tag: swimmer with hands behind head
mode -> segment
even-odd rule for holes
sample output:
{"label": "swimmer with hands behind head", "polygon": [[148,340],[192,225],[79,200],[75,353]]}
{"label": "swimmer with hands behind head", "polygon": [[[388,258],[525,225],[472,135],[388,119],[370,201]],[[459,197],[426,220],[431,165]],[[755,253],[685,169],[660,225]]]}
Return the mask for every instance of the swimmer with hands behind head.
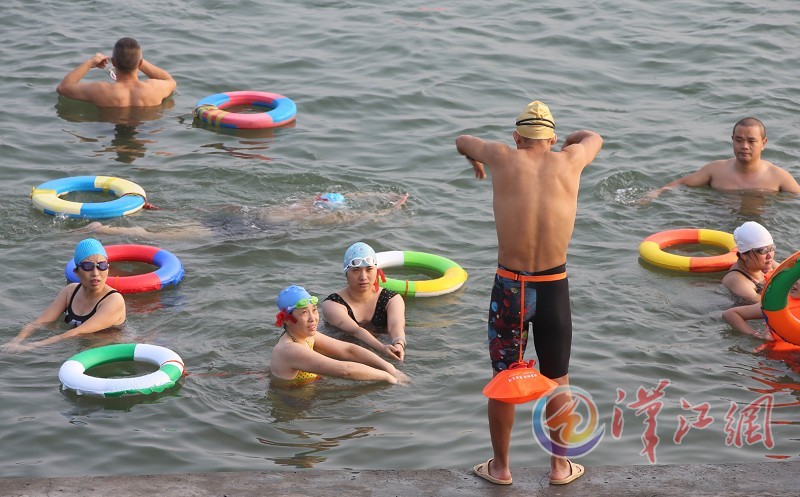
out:
{"label": "swimmer with hands behind head", "polygon": [[771,234],[757,222],[749,221],[734,230],[734,239],[738,248],[737,260],[722,279],[722,284],[738,297],[752,303],[760,302],[761,293],[766,283],[766,274],[779,265],[774,259],[775,247]]}
{"label": "swimmer with hands behind head", "polygon": [[[79,279],[79,283],[69,283],[41,315],[32,322],[25,325],[17,336],[3,346],[3,350],[11,353],[53,343],[66,339],[95,332],[122,325],[126,319],[126,306],[122,295],[106,284],[108,276],[109,264],[105,249],[99,241],[90,238],[80,241],[76,247],[73,258],[76,264],[75,272]],[[56,321],[62,314],[66,314],[64,321],[75,326],[70,331],[28,344],[22,342],[42,325]]]}
{"label": "swimmer with hands behind head", "polygon": [[[568,281],[566,275],[567,249],[575,226],[581,172],[595,159],[604,140],[594,131],[580,130],[569,133],[559,151],[553,149],[557,142],[554,118],[547,105],[540,101],[532,101],[516,119],[516,129],[513,133],[514,147],[468,135],[456,137],[456,150],[469,161],[478,180],[487,178],[485,166],[490,167],[493,193],[493,207],[498,245],[498,265],[488,316],[489,355],[495,376],[519,357],[520,339],[524,348],[533,339],[541,373],[565,387],[569,385],[568,370],[572,339],[572,327]],[[490,399],[488,405],[490,436],[493,448],[493,458],[472,468],[478,476],[496,484],[512,484],[509,452],[516,405]],[[550,432],[553,442],[549,479],[551,484],[566,484],[582,476],[585,468],[566,458],[567,443],[563,434],[571,432],[574,421],[566,416],[567,425],[552,426]],[[550,419],[566,410],[572,401],[569,393],[548,397],[545,411]],[[523,334],[528,325],[521,322],[533,323],[533,337]],[[527,302],[519,302],[524,293]]]}
{"label": "swimmer with hands behind head", "polygon": [[[114,82],[81,82],[82,78],[93,68],[106,68],[110,58],[98,52],[65,76],[56,89],[60,95],[77,100],[90,102],[100,107],[146,107],[160,105],[175,89],[177,84],[168,72],[143,59],[141,47],[135,39],[126,36],[116,42],[110,62],[117,69],[112,75]],[[139,81],[139,71],[150,79]]]}
{"label": "swimmer with hands behind head", "polygon": [[404,384],[408,382],[407,376],[392,365],[372,352],[358,345],[341,341],[318,332],[319,316],[317,308],[318,297],[312,297],[303,287],[292,285],[281,291],[276,301],[279,311],[276,317],[276,326],[282,326],[284,331],[273,350],[269,367],[271,375],[278,384],[301,385],[317,379],[319,375],[365,381],[383,381],[393,384]]}
{"label": "swimmer with hands behind head", "polygon": [[[394,359],[404,361],[406,344],[405,331],[405,303],[401,296],[395,292],[379,287],[378,278],[385,280],[384,272],[378,268],[375,251],[366,243],[358,242],[348,248],[344,257],[344,269],[347,285],[336,293],[330,294],[322,304],[322,310],[327,322],[375,349]],[[363,326],[386,327],[392,344],[384,344]]]}

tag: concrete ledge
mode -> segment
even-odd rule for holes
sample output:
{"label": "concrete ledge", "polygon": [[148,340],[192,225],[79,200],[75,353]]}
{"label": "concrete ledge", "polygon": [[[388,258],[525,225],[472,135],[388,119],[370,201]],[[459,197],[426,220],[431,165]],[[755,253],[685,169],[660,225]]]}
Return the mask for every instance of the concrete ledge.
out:
{"label": "concrete ledge", "polygon": [[308,470],[289,472],[246,472],[127,476],[65,477],[53,478],[12,478],[0,480],[0,495],[18,497],[59,496],[104,497],[181,496],[251,497],[265,495],[330,497],[359,496],[520,496],[711,496],[765,496],[796,495],[800,484],[800,461],[744,464],[627,466],[588,467],[585,476],[566,486],[550,486],[546,479],[547,468],[518,468],[514,470],[514,484],[510,486],[496,486],[472,475],[471,469],[444,470]]}

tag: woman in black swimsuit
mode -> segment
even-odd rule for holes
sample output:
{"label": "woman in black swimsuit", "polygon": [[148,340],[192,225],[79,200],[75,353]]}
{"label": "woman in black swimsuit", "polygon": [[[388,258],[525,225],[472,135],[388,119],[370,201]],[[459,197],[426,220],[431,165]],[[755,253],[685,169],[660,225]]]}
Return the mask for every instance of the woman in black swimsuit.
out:
{"label": "woman in black swimsuit", "polygon": [[[121,325],[125,322],[126,316],[125,302],[121,294],[106,284],[109,266],[105,249],[99,241],[89,238],[78,243],[73,258],[76,264],[75,272],[79,279],[79,283],[70,283],[61,291],[53,302],[33,322],[26,324],[15,338],[3,346],[4,351],[19,351],[53,343],[79,335],[87,334]],[[43,325],[57,320],[64,313],[66,322],[75,327],[64,333],[26,344],[22,342]]]}
{"label": "woman in black swimsuit", "polygon": [[[382,272],[378,267],[375,252],[370,246],[362,242],[354,243],[346,252],[344,259],[344,269],[347,280],[347,286],[327,297],[321,306],[326,322],[353,336],[376,350],[381,351],[389,357],[403,361],[405,354],[406,341],[405,336],[405,305],[401,295],[378,286],[378,279]],[[385,345],[364,327],[386,327],[393,343]]]}
{"label": "woman in black swimsuit", "polygon": [[765,284],[766,274],[778,265],[774,258],[775,248],[771,235],[763,226],[755,222],[749,221],[734,230],[734,239],[738,248],[737,260],[722,280],[723,285],[735,295],[748,302],[753,303],[760,302],[760,294]]}

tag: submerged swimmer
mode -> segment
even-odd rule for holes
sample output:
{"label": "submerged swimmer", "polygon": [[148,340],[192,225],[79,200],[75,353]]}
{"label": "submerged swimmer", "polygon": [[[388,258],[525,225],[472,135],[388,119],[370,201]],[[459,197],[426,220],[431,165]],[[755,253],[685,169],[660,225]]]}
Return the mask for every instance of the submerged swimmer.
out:
{"label": "submerged swimmer", "polygon": [[[74,270],[79,279],[79,283],[71,283],[64,287],[53,302],[32,322],[25,325],[17,336],[3,346],[3,350],[11,353],[53,343],[69,338],[99,331],[122,325],[126,319],[126,306],[122,295],[106,284],[109,267],[108,259],[105,249],[99,241],[89,238],[78,242],[73,257],[76,266]],[[55,321],[64,313],[66,322],[74,327],[67,332],[34,342],[25,344],[24,340],[45,324]]]}
{"label": "submerged swimmer", "polygon": [[215,230],[251,232],[255,228],[269,229],[282,224],[293,222],[301,222],[317,225],[322,225],[362,220],[366,217],[363,209],[355,209],[353,204],[362,199],[376,199],[390,202],[388,208],[368,210],[370,217],[376,218],[396,211],[407,202],[409,193],[401,194],[356,193],[344,194],[330,192],[317,195],[311,199],[282,206],[260,208],[253,210],[252,215],[227,213],[220,219],[213,217],[202,223],[194,222],[173,228],[169,231],[151,231],[141,227],[122,227],[106,225],[96,221],[76,230],[78,232],[111,235],[126,235],[146,239],[174,240],[211,236]]}
{"label": "submerged swimmer", "polygon": [[393,384],[409,382],[407,376],[392,365],[372,352],[356,344],[341,341],[325,335],[317,330],[319,315],[317,307],[318,299],[307,292],[303,287],[292,285],[281,291],[276,301],[279,311],[276,317],[276,326],[283,327],[283,332],[272,351],[269,369],[275,385],[302,385],[318,379],[319,375],[357,380],[372,381],[383,381]]}

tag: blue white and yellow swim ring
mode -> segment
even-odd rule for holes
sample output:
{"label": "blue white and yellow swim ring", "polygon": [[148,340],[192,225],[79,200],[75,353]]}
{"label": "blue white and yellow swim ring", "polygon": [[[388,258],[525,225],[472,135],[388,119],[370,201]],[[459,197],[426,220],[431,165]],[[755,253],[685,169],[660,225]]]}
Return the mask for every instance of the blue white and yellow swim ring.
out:
{"label": "blue white and yellow swim ring", "polygon": [[[146,195],[144,190],[137,184],[125,179],[106,176],[75,176],[48,181],[32,189],[30,197],[35,208],[46,214],[53,215],[64,214],[69,217],[76,218],[102,219],[121,216],[137,212],[146,205]],[[106,202],[83,203],[64,200],[60,197],[72,192],[109,192],[119,198]]]}

